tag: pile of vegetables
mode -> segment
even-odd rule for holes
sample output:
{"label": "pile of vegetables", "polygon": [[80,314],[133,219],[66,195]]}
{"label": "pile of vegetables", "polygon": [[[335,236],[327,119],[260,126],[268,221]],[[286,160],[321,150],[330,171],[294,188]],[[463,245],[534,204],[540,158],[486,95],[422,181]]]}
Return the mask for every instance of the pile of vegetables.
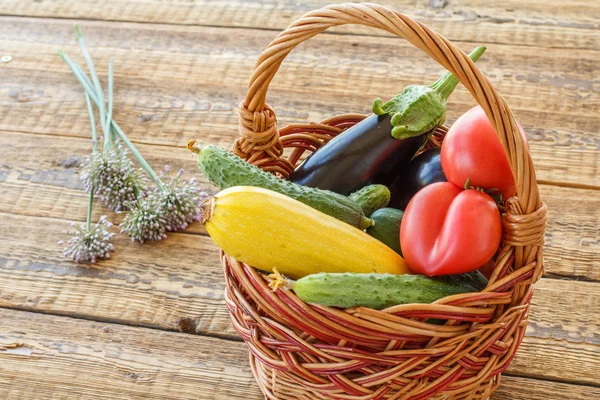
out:
{"label": "pile of vegetables", "polygon": [[[491,124],[480,106],[468,111],[451,126],[440,148],[423,149],[432,134],[445,120],[447,100],[459,82],[452,74],[446,73],[432,86],[407,86],[402,93],[383,104],[379,98],[374,101],[372,115],[334,138],[311,155],[285,180],[247,163],[231,153],[214,146],[201,147],[193,140],[188,147],[197,154],[199,167],[204,176],[222,191],[202,204],[202,221],[213,240],[229,255],[271,275],[273,289],[288,287],[306,302],[345,308],[359,306],[380,309],[406,303],[430,303],[449,295],[481,291],[488,281],[478,270],[485,266],[487,271],[501,242],[501,221],[498,203],[515,194],[515,182],[504,152]],[[475,62],[486,48],[478,47],[468,56]]]}

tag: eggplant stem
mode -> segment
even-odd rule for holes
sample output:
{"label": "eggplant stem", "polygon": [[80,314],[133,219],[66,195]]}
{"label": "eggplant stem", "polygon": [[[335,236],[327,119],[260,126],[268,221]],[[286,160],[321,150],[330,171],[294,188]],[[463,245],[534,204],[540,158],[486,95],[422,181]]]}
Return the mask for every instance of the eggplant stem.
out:
{"label": "eggplant stem", "polygon": [[[448,99],[450,95],[455,89],[459,83],[459,81],[451,72],[447,72],[440,77],[437,81],[430,86],[430,88],[435,90],[445,102]],[[478,61],[481,55],[486,51],[486,47],[482,46],[478,46],[469,54],[469,58],[474,62]]]}

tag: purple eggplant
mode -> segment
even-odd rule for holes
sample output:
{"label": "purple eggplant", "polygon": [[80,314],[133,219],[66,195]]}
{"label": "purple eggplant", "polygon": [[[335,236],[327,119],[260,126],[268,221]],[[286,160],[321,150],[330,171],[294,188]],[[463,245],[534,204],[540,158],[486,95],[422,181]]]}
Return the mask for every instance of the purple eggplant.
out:
{"label": "purple eggplant", "polygon": [[[444,122],[447,99],[459,83],[456,77],[448,72],[430,86],[409,85],[401,93],[384,104],[377,98],[373,104],[373,114],[336,137],[308,157],[290,176],[290,180],[298,184],[332,191],[346,195],[371,184],[391,185],[398,176],[403,174],[414,155],[426,141],[433,130]],[[477,47],[469,56],[474,62],[485,52],[485,47]]]}
{"label": "purple eggplant", "polygon": [[441,166],[440,152],[440,148],[432,148],[425,151],[413,159],[407,166],[406,173],[401,175],[393,182],[389,188],[391,193],[391,199],[388,207],[404,210],[413,196],[421,189],[426,186],[435,182],[445,182],[447,180]]}
{"label": "purple eggplant", "polygon": [[390,115],[384,115],[380,116],[373,114],[364,120],[336,137],[308,158],[290,175],[290,180],[298,184],[332,191],[346,195],[373,183],[388,185],[396,178],[398,170],[402,170],[415,153],[424,143],[427,138],[427,133],[401,140],[395,139],[390,135],[392,127],[390,123]]}

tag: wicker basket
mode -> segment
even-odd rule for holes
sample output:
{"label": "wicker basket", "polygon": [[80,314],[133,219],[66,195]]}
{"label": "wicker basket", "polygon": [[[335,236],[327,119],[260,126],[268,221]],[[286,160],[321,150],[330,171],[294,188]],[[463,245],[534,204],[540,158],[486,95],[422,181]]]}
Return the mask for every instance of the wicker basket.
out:
{"label": "wicker basket", "polygon": [[[496,267],[486,289],[481,292],[451,296],[430,304],[401,305],[378,311],[361,307],[345,310],[306,304],[287,289],[270,290],[267,276],[222,253],[226,282],[226,299],[235,329],[248,346],[252,371],[263,393],[269,399],[488,399],[500,383],[500,373],[508,367],[525,333],[534,282],[543,274],[542,249],[545,226],[546,207],[540,200],[531,158],[508,106],[470,59],[445,38],[406,16],[374,4],[343,4],[329,6],[306,14],[280,34],[260,56],[250,83],[246,98],[240,105],[240,137],[234,145],[234,152],[249,162],[285,177],[292,171],[305,151],[314,151],[334,136],[363,119],[364,115],[352,114],[334,117],[317,124],[292,125],[278,130],[274,110],[265,103],[268,86],[287,54],[298,44],[333,26],[357,24],[378,28],[405,38],[455,75],[483,108],[494,125],[507,155],[517,183],[517,196],[507,199],[502,207],[503,245],[496,257]],[[439,145],[445,129],[439,129],[431,145]],[[425,323],[430,318],[446,320],[444,325]]]}

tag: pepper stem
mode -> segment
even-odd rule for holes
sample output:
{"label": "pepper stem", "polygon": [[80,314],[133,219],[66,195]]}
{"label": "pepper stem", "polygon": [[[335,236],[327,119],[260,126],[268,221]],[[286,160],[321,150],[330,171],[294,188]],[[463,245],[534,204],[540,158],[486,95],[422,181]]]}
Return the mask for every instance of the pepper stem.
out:
{"label": "pepper stem", "polygon": [[[443,98],[441,99],[447,100],[451,94],[455,89],[460,82],[453,74],[448,71],[444,74],[434,83],[429,87],[434,90]],[[469,58],[475,63],[486,50],[486,47],[482,46],[478,46],[469,54]]]}

